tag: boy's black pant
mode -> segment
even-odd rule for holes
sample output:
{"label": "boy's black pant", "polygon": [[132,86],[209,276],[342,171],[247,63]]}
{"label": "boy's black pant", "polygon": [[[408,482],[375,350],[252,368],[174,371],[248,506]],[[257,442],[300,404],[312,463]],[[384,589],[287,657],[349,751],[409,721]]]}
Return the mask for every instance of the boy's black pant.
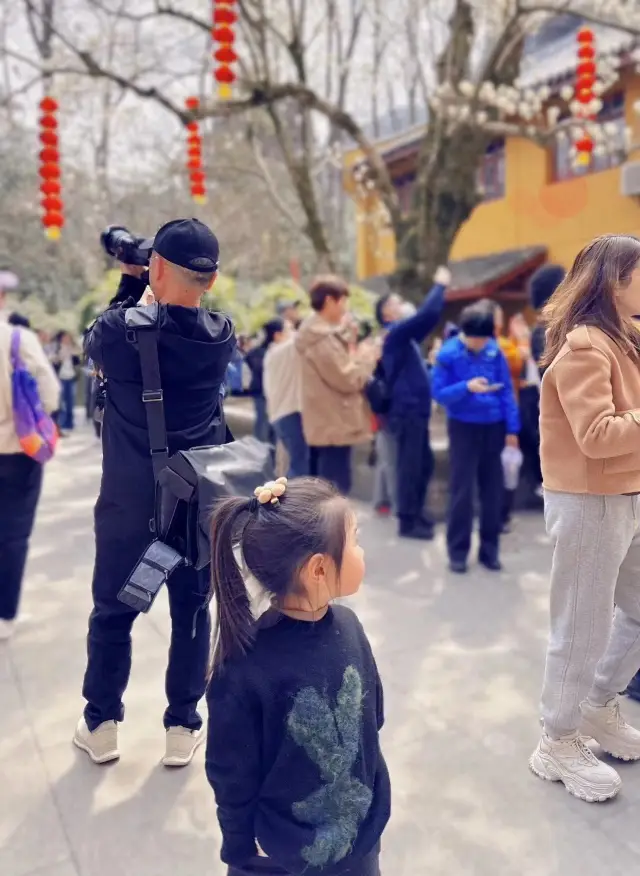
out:
{"label": "boy's black pant", "polygon": [[[82,694],[87,701],[84,715],[91,732],[102,723],[111,720],[122,721],[124,716],[123,696],[129,679],[132,657],[131,630],[138,613],[117,600],[118,593],[152,538],[148,525],[150,514],[144,507],[135,508],[136,502],[132,494],[129,504],[113,503],[101,496],[96,507],[96,557],[92,590],[94,607],[90,618],[87,643],[88,659]],[[210,641],[210,617],[207,604],[209,570],[197,572],[192,568],[178,567],[169,578],[168,591],[171,620],[171,636],[166,681],[167,709],[164,716],[164,727],[181,726],[196,730],[203,724],[196,706],[205,693]]]}
{"label": "boy's black pant", "polygon": [[28,548],[42,483],[43,466],[25,454],[0,454],[0,620],[13,620],[17,613]]}
{"label": "boy's black pant", "polygon": [[350,494],[352,483],[352,474],[351,465],[352,450],[351,446],[317,446],[310,448],[310,472],[312,476],[324,479],[332,483],[341,494],[346,496]]}
{"label": "boy's black pant", "polygon": [[539,389],[535,386],[527,386],[520,390],[519,406],[521,419],[520,446],[523,456],[522,474],[532,492],[542,484],[542,478],[540,462],[539,407],[539,400],[540,396]]}
{"label": "boy's black pant", "polygon": [[425,514],[425,505],[428,487],[434,468],[434,458],[430,443],[428,418],[417,415],[409,415],[401,417],[393,417],[389,419],[388,427],[396,442],[396,491],[397,517],[409,527]]}
{"label": "boy's black pant", "polygon": [[504,483],[501,456],[505,443],[505,422],[490,424],[476,424],[448,419],[450,480],[450,497],[447,538],[449,556],[452,561],[466,562],[470,548],[474,507],[474,486],[477,481],[480,506],[480,558],[490,561],[498,559],[503,507]]}

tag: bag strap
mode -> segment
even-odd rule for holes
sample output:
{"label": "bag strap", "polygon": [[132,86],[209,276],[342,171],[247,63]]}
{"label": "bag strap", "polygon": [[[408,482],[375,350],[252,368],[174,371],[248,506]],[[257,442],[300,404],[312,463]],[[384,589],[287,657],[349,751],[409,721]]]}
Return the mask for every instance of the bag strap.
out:
{"label": "bag strap", "polygon": [[11,337],[10,358],[11,364],[14,371],[17,369],[20,363],[20,352],[21,336],[20,331],[17,327],[13,329]]}
{"label": "bag strap", "polygon": [[130,339],[136,345],[139,353],[143,388],[142,399],[145,409],[154,476],[157,482],[160,473],[168,463],[169,456],[164,407],[164,399],[160,371],[158,348],[158,338],[157,305],[155,319],[141,324],[128,322],[128,331],[134,336]]}

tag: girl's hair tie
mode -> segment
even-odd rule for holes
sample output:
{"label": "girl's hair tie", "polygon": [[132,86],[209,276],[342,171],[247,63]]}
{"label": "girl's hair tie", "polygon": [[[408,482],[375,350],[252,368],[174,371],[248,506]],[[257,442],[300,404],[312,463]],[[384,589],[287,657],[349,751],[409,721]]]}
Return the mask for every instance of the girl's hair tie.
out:
{"label": "girl's hair tie", "polygon": [[280,477],[275,481],[271,481],[257,488],[254,492],[254,501],[257,500],[257,504],[252,504],[251,511],[260,505],[271,504],[275,506],[279,504],[279,499],[286,491],[287,477]]}

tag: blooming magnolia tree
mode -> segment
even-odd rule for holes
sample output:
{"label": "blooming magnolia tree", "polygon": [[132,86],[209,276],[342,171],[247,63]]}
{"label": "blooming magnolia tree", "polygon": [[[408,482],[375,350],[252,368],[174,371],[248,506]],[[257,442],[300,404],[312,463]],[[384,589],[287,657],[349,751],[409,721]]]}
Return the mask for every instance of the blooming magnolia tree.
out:
{"label": "blooming magnolia tree", "polygon": [[[618,130],[597,121],[603,97],[618,78],[618,53],[599,53],[597,37],[576,44],[575,63],[579,78],[555,92],[546,84],[530,87],[520,74],[526,40],[554,17],[569,12],[580,17],[585,27],[610,26],[640,38],[640,4],[635,0],[490,0],[293,0],[226,0],[239,19],[234,50],[236,80],[220,100],[213,83],[201,86],[198,104],[187,110],[184,100],[211,58],[211,0],[139,0],[134,6],[121,0],[77,0],[87,14],[47,21],[55,50],[47,68],[48,75],[81,75],[110,80],[129,94],[157,104],[185,125],[207,118],[247,118],[257,166],[264,166],[265,142],[255,135],[257,116],[268,122],[301,209],[302,229],[312,243],[319,265],[334,267],[344,229],[327,210],[327,194],[341,164],[344,149],[359,145],[365,158],[354,172],[358,194],[381,205],[371,220],[390,226],[396,238],[398,284],[414,298],[420,297],[437,264],[446,261],[457,232],[483,197],[477,186],[477,170],[489,144],[498,136],[522,136],[545,146],[562,137],[571,139],[573,161],[582,165],[609,149],[619,150]],[[410,209],[403,209],[387,166],[376,148],[377,116],[401,105],[409,106],[409,122],[424,124]],[[128,40],[146,48],[133,60],[121,53],[116,62],[102,57],[91,13],[119,19],[123,44]],[[52,0],[21,0],[31,20],[42,17]],[[275,204],[283,198],[278,185],[269,186]],[[144,54],[154,46],[153,63],[144,63]],[[629,131],[623,148],[631,152],[634,145]]]}

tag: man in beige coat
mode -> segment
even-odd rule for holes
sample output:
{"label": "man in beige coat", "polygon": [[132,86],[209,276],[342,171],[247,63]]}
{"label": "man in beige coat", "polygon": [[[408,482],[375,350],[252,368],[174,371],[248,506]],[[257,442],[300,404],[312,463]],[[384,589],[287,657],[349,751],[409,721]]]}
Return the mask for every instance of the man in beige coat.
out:
{"label": "man in beige coat", "polygon": [[313,313],[301,326],[296,337],[296,347],[299,353],[302,378],[302,421],[305,438],[315,458],[317,475],[331,482],[345,495],[349,493],[351,486],[351,449],[353,445],[366,441],[370,434],[370,412],[363,394],[363,389],[372,375],[379,353],[379,348],[373,344],[364,344],[354,349],[344,328],[349,291],[345,282],[334,275],[316,278],[309,292]]}

